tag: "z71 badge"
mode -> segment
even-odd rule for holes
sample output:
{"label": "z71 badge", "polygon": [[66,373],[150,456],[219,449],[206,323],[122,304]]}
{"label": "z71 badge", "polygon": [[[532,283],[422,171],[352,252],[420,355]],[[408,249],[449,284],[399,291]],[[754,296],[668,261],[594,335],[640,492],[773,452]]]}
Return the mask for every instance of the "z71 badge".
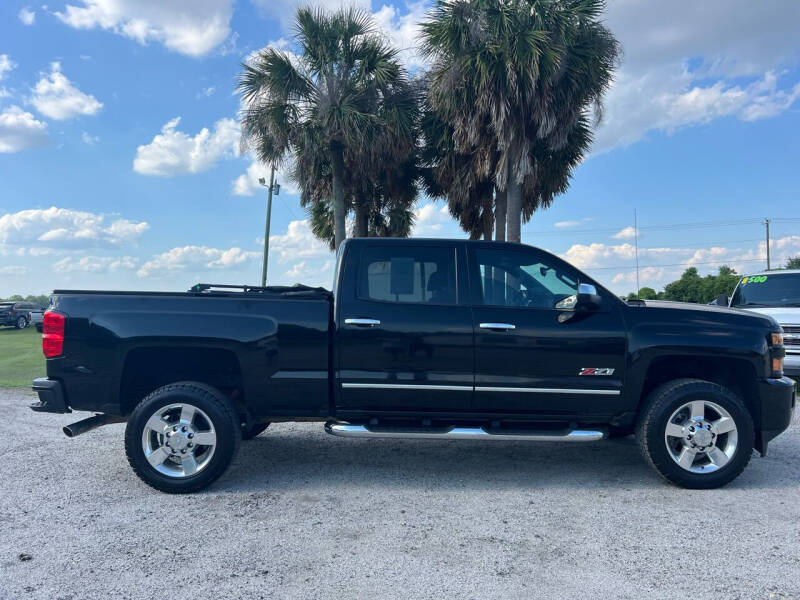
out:
{"label": "z71 badge", "polygon": [[609,376],[613,374],[615,369],[613,368],[581,368],[578,375],[583,376],[585,375],[589,376]]}

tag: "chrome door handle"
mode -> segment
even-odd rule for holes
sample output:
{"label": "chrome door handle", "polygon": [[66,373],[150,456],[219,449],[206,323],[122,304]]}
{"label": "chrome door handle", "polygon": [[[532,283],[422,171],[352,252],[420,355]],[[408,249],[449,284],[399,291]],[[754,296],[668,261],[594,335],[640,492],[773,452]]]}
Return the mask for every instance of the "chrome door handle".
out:
{"label": "chrome door handle", "polygon": [[507,323],[500,323],[490,322],[488,323],[480,323],[478,327],[485,329],[497,330],[501,330],[506,331],[515,329],[515,325]]}
{"label": "chrome door handle", "polygon": [[344,322],[349,325],[366,326],[376,326],[381,324],[380,320],[369,318],[346,318]]}

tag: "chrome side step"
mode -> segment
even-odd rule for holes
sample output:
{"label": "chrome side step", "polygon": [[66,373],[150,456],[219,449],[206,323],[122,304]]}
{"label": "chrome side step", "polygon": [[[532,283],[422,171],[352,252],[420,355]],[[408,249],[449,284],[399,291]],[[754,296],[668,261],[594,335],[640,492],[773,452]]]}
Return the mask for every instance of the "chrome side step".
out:
{"label": "chrome side step", "polygon": [[328,421],[325,425],[326,432],[335,436],[357,438],[377,438],[473,440],[484,439],[511,441],[568,442],[587,442],[598,441],[606,438],[608,434],[607,430],[599,428],[591,430],[565,430],[549,432],[539,431],[524,432],[522,431],[493,433],[481,427],[451,427],[429,431],[419,429],[407,430],[383,428],[371,428],[365,425],[333,421]]}

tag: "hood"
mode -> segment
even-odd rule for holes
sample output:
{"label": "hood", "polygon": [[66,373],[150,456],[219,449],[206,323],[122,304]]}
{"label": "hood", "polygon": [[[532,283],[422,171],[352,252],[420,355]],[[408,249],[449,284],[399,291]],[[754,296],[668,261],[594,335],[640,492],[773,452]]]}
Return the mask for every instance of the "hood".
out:
{"label": "hood", "polygon": [[751,312],[769,316],[773,318],[780,324],[800,324],[800,307],[760,307],[756,308],[741,309]]}
{"label": "hood", "polygon": [[746,326],[762,326],[771,330],[777,330],[778,322],[772,315],[765,313],[758,314],[754,311],[694,303],[667,301],[647,300],[636,304],[628,305],[634,310],[640,310],[675,311],[688,318],[696,318],[717,320],[721,323],[736,323]]}

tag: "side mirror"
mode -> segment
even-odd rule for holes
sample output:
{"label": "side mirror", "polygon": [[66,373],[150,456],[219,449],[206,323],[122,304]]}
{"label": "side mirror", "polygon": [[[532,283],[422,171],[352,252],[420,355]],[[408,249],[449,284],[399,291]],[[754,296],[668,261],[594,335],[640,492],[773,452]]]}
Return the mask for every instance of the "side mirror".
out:
{"label": "side mirror", "polygon": [[583,307],[590,310],[599,307],[601,304],[601,298],[597,291],[596,287],[592,284],[580,283],[578,288],[577,297],[576,308]]}
{"label": "side mirror", "polygon": [[723,293],[717,296],[716,303],[717,305],[727,307],[729,304],[729,299],[727,295]]}
{"label": "side mirror", "polygon": [[587,312],[601,305],[601,298],[597,293],[595,285],[580,283],[576,294],[564,298],[555,304],[555,308],[560,310],[567,311]]}

